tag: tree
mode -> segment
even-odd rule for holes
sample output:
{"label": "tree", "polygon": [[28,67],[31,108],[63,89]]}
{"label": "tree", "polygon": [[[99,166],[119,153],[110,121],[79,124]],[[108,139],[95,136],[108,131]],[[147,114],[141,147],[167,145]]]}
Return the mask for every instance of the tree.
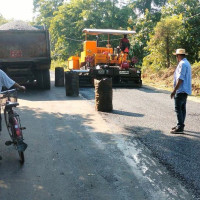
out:
{"label": "tree", "polygon": [[184,27],[182,23],[182,17],[181,15],[179,16],[174,16],[170,17],[162,18],[160,22],[159,21],[154,29],[154,34],[150,36],[150,40],[148,43],[147,48],[150,53],[150,54],[145,57],[143,62],[143,66],[146,67],[150,67],[154,69],[158,70],[162,68],[169,68],[173,63],[174,57],[172,53],[173,53],[173,51],[179,47],[181,42],[184,31]]}
{"label": "tree", "polygon": [[108,0],[104,1],[100,0],[89,0],[85,1],[81,0],[72,0],[69,2],[67,2],[58,8],[58,11],[54,12],[54,16],[50,22],[50,29],[52,44],[52,54],[55,59],[66,59],[70,56],[75,54],[81,51],[82,47],[82,42],[83,38],[82,31],[85,28],[96,28],[123,29],[127,29],[131,25],[130,18],[134,19],[135,15],[129,7],[125,6],[119,7],[117,0]]}
{"label": "tree", "polygon": [[185,31],[182,36],[181,47],[186,49],[189,54],[188,59],[193,63],[196,61],[200,61],[199,53],[200,51],[200,36],[199,38],[200,32],[200,1],[194,0],[169,0],[169,1],[166,7],[162,10],[163,16],[180,15],[181,13],[183,21],[183,26],[185,27]]}
{"label": "tree", "polygon": [[134,0],[134,2],[132,4],[133,8],[139,11],[139,13],[144,14],[145,14],[146,10],[147,10],[152,13],[155,12],[157,12],[158,11],[160,7],[164,6],[166,4],[167,0]]}
{"label": "tree", "polygon": [[139,62],[138,64],[141,65],[143,61],[143,59],[148,53],[148,52],[145,48],[147,45],[147,43],[150,39],[150,34],[152,34],[156,25],[159,20],[160,22],[161,13],[158,12],[154,13],[150,13],[147,9],[144,16],[144,17],[138,19],[136,24],[135,25],[136,34],[133,37],[131,41],[131,51],[133,55],[131,56],[135,56],[138,58]]}
{"label": "tree", "polygon": [[49,28],[51,19],[52,19],[53,15],[54,12],[58,10],[58,7],[62,5],[64,0],[33,0],[34,11],[37,15],[35,21],[36,24],[39,25],[44,25],[48,27],[46,28]]}
{"label": "tree", "polygon": [[0,25],[1,25],[8,22],[0,13]]}

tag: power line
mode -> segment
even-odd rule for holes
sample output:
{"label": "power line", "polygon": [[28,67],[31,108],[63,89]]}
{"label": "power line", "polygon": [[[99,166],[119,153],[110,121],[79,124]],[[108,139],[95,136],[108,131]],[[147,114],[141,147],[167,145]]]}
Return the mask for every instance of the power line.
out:
{"label": "power line", "polygon": [[[84,40],[79,40],[71,38],[65,37],[66,39],[78,42],[84,42]],[[109,41],[120,40],[121,38],[117,39],[110,39]],[[101,42],[106,42],[109,40],[100,40],[102,41],[98,41]]]}

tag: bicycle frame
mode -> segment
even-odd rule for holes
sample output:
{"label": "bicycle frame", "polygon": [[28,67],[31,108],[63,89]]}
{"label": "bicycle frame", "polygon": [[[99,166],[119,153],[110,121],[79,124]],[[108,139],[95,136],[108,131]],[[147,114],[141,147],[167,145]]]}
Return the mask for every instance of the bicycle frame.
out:
{"label": "bicycle frame", "polygon": [[18,106],[20,104],[16,102],[11,102],[10,94],[16,92],[15,88],[11,90],[8,90],[0,93],[3,94],[3,98],[0,99],[7,98],[5,103],[3,104],[4,110],[4,117],[7,129],[11,139],[11,141],[8,141],[4,144],[9,145],[13,144],[18,152],[19,154],[21,163],[24,163],[24,153],[23,153],[27,147],[27,144],[22,141],[24,140],[23,137],[22,130],[26,128],[25,127],[21,127],[21,124],[19,115],[15,112],[13,108]]}

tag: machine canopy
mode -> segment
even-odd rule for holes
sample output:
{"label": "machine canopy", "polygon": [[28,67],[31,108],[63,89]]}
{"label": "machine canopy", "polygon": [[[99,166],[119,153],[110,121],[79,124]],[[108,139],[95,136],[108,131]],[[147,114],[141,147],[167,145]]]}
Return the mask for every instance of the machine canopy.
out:
{"label": "machine canopy", "polygon": [[134,34],[137,32],[133,31],[122,30],[106,29],[83,29],[83,32],[90,35],[94,35],[105,34],[120,35],[123,35]]}

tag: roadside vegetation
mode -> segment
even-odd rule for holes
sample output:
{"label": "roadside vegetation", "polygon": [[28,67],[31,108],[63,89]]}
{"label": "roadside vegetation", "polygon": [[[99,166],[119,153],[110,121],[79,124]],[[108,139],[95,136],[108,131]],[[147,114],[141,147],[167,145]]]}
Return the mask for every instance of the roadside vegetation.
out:
{"label": "roadside vegetation", "polygon": [[[187,57],[192,65],[193,75],[193,95],[200,96],[200,32],[200,0],[132,0],[128,1],[112,0],[72,0],[68,1],[62,0],[33,0],[35,16],[32,25],[43,25],[49,29],[51,37],[51,46],[52,68],[59,66],[67,67],[67,58],[73,55],[81,53],[84,36],[81,31],[85,28],[101,28],[135,30],[136,34],[129,38],[131,45],[131,55],[137,57],[139,61],[136,65],[142,68],[143,75],[143,82],[156,87],[172,88],[173,73],[177,63],[175,57],[172,53],[178,48],[185,48],[189,55]],[[119,44],[119,37],[115,37],[111,39],[111,45],[115,47]],[[0,14],[0,24],[7,22]],[[101,37],[99,42],[104,42],[105,38]]]}

